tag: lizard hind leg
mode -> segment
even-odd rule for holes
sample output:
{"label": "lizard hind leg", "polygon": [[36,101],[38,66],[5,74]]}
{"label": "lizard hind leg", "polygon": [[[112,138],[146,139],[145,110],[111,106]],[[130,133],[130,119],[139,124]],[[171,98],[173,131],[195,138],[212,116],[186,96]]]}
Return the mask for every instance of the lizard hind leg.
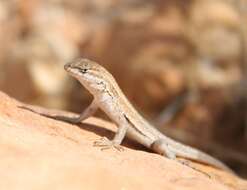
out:
{"label": "lizard hind leg", "polygon": [[189,166],[190,162],[187,160],[185,160],[177,159],[177,156],[175,152],[170,149],[172,148],[170,148],[168,143],[163,139],[159,139],[153,142],[151,147],[153,150],[154,151],[160,154],[165,156],[170,159],[175,160],[184,165]]}
{"label": "lizard hind leg", "polygon": [[176,153],[170,149],[169,144],[163,139],[157,139],[159,140],[155,140],[151,145],[151,148],[153,151],[165,156],[170,159],[174,159],[175,161],[176,157]]}
{"label": "lizard hind leg", "polygon": [[171,150],[168,143],[163,139],[159,139],[155,141],[154,141],[151,146],[152,150],[160,154],[165,156],[170,159],[175,160],[181,164],[189,167],[205,175],[210,178],[210,174],[209,176],[207,173],[200,170],[190,165],[190,161],[188,160],[182,159],[184,160],[178,159],[177,160],[177,156],[175,152]]}

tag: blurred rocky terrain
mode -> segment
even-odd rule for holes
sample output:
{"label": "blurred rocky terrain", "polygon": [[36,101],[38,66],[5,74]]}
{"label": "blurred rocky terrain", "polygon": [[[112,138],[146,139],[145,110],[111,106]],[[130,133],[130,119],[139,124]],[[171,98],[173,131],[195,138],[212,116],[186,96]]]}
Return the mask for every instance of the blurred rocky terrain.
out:
{"label": "blurred rocky terrain", "polygon": [[103,65],[113,74],[126,95],[139,111],[162,131],[179,140],[207,151],[223,160],[237,171],[242,176],[247,176],[247,55],[247,2],[243,0],[110,0],[103,1],[98,0],[0,0],[0,90],[22,101],[47,107],[70,110],[76,112],[81,112],[90,102],[92,98],[88,92],[77,82],[67,75],[63,69],[63,65],[76,57],[85,57],[95,60]]}

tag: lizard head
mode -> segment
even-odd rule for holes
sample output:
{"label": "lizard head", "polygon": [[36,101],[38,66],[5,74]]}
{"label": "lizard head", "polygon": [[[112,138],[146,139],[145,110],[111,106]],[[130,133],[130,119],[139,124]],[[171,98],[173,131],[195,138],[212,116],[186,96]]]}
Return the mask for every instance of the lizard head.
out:
{"label": "lizard head", "polygon": [[91,72],[91,70],[93,70],[97,67],[101,67],[96,63],[87,59],[77,59],[64,65],[64,69],[71,75],[75,77],[79,77],[77,76],[83,77],[87,74]]}
{"label": "lizard head", "polygon": [[90,92],[95,93],[96,91],[100,91],[104,90],[107,86],[107,85],[111,85],[111,84],[114,79],[110,73],[103,67],[95,62],[92,61],[88,59],[80,58],[66,64],[65,64],[64,68],[70,75],[74,77],[82,83],[84,87],[86,87]]}

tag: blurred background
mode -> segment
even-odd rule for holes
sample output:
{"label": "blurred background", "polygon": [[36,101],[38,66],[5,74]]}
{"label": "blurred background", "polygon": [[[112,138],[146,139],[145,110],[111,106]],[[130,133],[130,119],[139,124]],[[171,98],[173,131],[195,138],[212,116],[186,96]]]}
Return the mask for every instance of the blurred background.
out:
{"label": "blurred background", "polygon": [[[136,108],[151,122],[166,134],[178,140],[201,149],[222,160],[230,166],[242,176],[247,178],[247,7],[247,1],[243,0],[66,0],[0,0],[0,90],[22,101],[47,107],[69,110],[75,112],[81,112],[92,101],[92,96],[75,80],[68,76],[63,69],[63,65],[77,57],[86,57],[98,62],[108,69],[115,77],[123,91]],[[99,111],[98,116],[107,117]]]}

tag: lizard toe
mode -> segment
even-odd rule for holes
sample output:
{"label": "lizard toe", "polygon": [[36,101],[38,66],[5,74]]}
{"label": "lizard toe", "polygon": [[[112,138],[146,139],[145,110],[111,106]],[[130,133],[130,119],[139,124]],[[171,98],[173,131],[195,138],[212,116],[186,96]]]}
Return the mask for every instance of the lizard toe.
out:
{"label": "lizard toe", "polygon": [[101,147],[101,150],[104,150],[114,148],[119,151],[123,151],[124,149],[123,147],[113,141],[112,141],[105,137],[104,137],[100,138],[101,139],[95,141],[93,145],[99,147]]}

